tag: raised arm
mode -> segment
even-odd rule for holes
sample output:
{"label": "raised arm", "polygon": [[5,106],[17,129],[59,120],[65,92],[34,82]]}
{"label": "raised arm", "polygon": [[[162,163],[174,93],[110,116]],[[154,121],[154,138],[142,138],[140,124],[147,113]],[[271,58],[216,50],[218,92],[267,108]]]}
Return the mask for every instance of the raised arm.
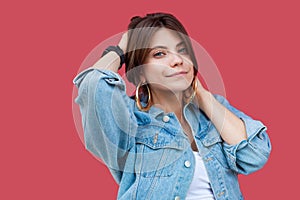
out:
{"label": "raised arm", "polygon": [[[134,144],[134,138],[136,131],[137,124],[135,116],[133,112],[134,108],[134,100],[133,100],[127,96],[126,91],[125,83],[117,72],[120,61],[118,55],[113,52],[109,52],[104,56],[93,66],[85,70],[76,76],[73,82],[78,88],[78,95],[75,101],[80,107],[84,132],[85,146],[93,155],[101,159],[107,166],[111,170],[121,173],[124,169],[125,160],[128,156],[129,151]],[[115,177],[118,181],[120,177]]]}
{"label": "raised arm", "polygon": [[201,83],[198,80],[197,95],[198,104],[201,110],[207,115],[214,125],[220,134],[223,140],[228,144],[233,145],[247,139],[246,130],[245,125],[242,120],[229,110],[223,105],[218,101],[215,98],[209,91],[202,87]]}
{"label": "raised arm", "polygon": [[199,107],[210,119],[218,131],[223,141],[223,150],[230,168],[238,173],[247,174],[251,173],[263,167],[269,157],[271,150],[271,145],[270,140],[266,132],[266,128],[260,121],[252,119],[252,118],[230,105],[228,101],[223,97],[219,95],[213,95],[202,87],[199,82],[199,86],[197,92],[197,99]]}

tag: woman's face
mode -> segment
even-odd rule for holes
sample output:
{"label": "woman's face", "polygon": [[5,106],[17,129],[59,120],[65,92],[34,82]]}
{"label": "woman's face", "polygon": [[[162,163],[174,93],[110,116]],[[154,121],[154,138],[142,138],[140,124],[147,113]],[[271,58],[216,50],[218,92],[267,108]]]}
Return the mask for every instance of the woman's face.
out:
{"label": "woman's face", "polygon": [[166,28],[161,28],[156,32],[155,32],[150,42],[150,48],[151,50],[147,57],[143,70],[142,78],[149,84],[152,90],[167,90],[171,91],[175,93],[181,92],[185,90],[191,85],[194,75],[194,71],[193,64],[187,52],[187,49],[183,41],[180,37],[176,32]]}

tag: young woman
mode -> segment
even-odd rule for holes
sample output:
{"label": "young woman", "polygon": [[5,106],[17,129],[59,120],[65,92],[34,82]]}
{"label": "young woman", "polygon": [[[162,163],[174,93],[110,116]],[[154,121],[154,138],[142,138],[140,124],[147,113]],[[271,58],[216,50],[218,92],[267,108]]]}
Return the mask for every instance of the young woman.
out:
{"label": "young woman", "polygon": [[[82,72],[73,81],[79,89],[76,101],[80,107],[84,132],[86,148],[104,162],[119,185],[118,199],[157,200],[202,199],[207,200],[220,199],[243,199],[238,182],[238,174],[248,174],[262,168],[268,159],[271,148],[269,137],[266,133],[266,127],[259,121],[253,119],[230,105],[224,97],[211,93],[203,87],[197,78],[197,63],[190,39],[184,27],[173,15],[165,13],[155,13],[140,17],[133,17],[126,33],[122,38],[117,46],[110,46],[104,52],[100,60],[96,62],[94,66]],[[136,93],[133,98],[126,95],[125,83],[117,72],[125,61],[127,79],[136,86]]]}

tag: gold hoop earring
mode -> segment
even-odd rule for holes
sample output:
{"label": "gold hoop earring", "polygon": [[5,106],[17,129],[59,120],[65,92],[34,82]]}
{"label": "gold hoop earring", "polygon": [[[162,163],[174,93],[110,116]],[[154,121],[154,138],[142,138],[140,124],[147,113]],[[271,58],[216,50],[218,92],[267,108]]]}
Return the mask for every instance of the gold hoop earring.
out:
{"label": "gold hoop earring", "polygon": [[192,101],[196,94],[197,88],[197,82],[196,77],[194,77],[192,85],[193,92],[189,99],[189,102]]}
{"label": "gold hoop earring", "polygon": [[[137,87],[136,90],[135,98],[138,109],[142,111],[147,111],[150,109],[151,103],[150,105],[151,99],[151,94],[148,84],[142,83],[140,82]],[[142,86],[145,85],[147,89],[148,97],[147,105],[144,107],[143,107],[139,97],[139,91],[141,86]]]}

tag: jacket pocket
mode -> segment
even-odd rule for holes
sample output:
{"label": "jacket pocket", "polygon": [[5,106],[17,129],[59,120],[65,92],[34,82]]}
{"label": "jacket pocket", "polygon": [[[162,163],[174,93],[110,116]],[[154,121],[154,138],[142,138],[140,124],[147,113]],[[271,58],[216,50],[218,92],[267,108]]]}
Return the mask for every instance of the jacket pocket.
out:
{"label": "jacket pocket", "polygon": [[141,134],[145,137],[140,137],[136,139],[136,143],[138,156],[136,157],[140,160],[136,163],[140,163],[140,166],[136,167],[137,172],[141,174],[141,176],[146,177],[166,177],[170,176],[174,173],[174,169],[178,159],[182,156],[183,149],[185,148],[184,140],[177,138],[173,135],[168,134],[165,130],[158,131],[154,131],[149,133]]}
{"label": "jacket pocket", "polygon": [[149,154],[143,154],[143,163],[142,167],[140,171],[141,176],[142,176],[146,178],[157,177],[167,177],[172,176],[172,175],[174,171],[174,162],[171,162],[168,158],[171,154],[170,150],[165,149],[161,149]]}

